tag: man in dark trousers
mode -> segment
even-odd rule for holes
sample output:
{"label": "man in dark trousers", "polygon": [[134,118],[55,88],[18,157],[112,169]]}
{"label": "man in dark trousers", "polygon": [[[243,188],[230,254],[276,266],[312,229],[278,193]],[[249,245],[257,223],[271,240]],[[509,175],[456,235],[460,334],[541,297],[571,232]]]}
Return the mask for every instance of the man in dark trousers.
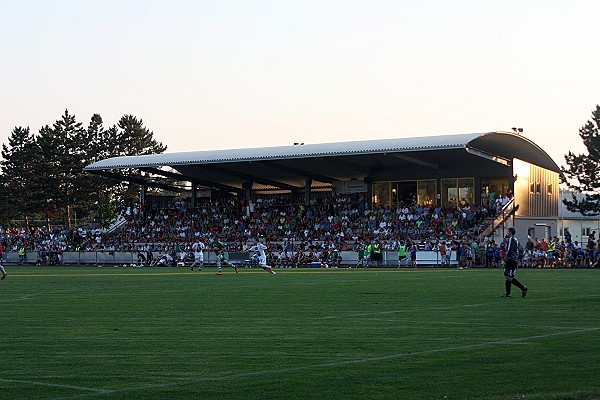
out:
{"label": "man in dark trousers", "polygon": [[501,297],[507,298],[511,298],[511,285],[514,285],[522,290],[522,297],[526,296],[528,291],[528,287],[519,282],[516,278],[515,275],[519,260],[518,248],[519,244],[515,236],[516,232],[514,227],[508,228],[509,236],[507,240],[506,251],[504,259],[505,292],[505,294]]}

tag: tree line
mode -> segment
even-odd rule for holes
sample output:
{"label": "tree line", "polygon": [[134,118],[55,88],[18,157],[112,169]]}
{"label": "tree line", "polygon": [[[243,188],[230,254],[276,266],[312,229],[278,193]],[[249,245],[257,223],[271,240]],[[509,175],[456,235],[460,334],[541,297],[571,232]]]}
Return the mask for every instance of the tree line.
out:
{"label": "tree line", "polygon": [[0,167],[0,225],[8,225],[18,220],[28,223],[33,220],[58,221],[72,227],[77,219],[84,221],[91,219],[101,221],[104,225],[114,217],[116,205],[139,201],[139,185],[124,182],[83,172],[83,168],[92,163],[109,157],[154,154],[161,154],[167,147],[153,138],[153,132],[144,126],[143,121],[132,115],[125,115],[115,124],[105,129],[101,115],[94,114],[86,127],[65,109],[64,114],[51,126],[46,124],[35,134],[27,127],[14,127],[8,139],[8,143],[2,145]]}
{"label": "tree line", "polygon": [[[8,144],[2,144],[0,167],[0,225],[6,225],[18,220],[27,222],[33,220],[58,221],[70,226],[74,224],[76,215],[82,222],[93,218],[104,225],[114,217],[116,205],[136,202],[139,198],[140,186],[82,172],[84,167],[94,162],[111,157],[165,153],[167,147],[153,138],[153,132],[144,126],[143,121],[132,115],[124,115],[115,125],[105,128],[100,114],[94,114],[86,127],[65,109],[64,114],[51,126],[45,125],[36,133],[32,133],[29,127],[15,127],[8,138]],[[568,209],[587,215],[600,215],[600,106],[596,105],[591,118],[579,129],[579,135],[587,150],[587,154],[575,154],[569,151],[565,156],[567,166],[562,168],[562,182],[572,190],[586,195],[583,200],[565,200]]]}

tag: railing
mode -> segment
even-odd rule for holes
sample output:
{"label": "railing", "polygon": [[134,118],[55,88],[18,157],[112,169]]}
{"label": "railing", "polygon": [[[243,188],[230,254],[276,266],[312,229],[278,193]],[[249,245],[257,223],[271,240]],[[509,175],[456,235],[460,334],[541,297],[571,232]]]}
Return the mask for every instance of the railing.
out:
{"label": "railing", "polygon": [[501,225],[518,210],[519,206],[515,202],[515,198],[513,197],[506,203],[498,213],[495,218],[486,225],[481,232],[480,237],[481,241],[484,238],[489,236],[494,233],[497,228]]}
{"label": "railing", "polygon": [[124,216],[120,215],[119,216],[115,221],[114,220],[111,224],[106,230],[103,234],[107,235],[111,234],[120,228],[125,224],[126,224],[127,220]]}

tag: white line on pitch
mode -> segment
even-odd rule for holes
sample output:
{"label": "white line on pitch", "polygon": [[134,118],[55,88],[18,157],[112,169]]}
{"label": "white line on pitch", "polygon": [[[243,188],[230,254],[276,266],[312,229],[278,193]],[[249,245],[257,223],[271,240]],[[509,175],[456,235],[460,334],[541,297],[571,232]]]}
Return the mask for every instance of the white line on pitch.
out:
{"label": "white line on pitch", "polygon": [[54,400],[66,400],[93,397],[103,394],[108,394],[129,392],[146,390],[161,389],[184,386],[202,382],[229,380],[235,378],[245,378],[255,376],[276,374],[294,372],[306,370],[347,365],[371,363],[403,358],[423,356],[451,351],[474,349],[497,345],[504,345],[508,343],[516,344],[525,341],[529,340],[591,332],[600,330],[600,327],[591,327],[560,332],[509,339],[494,340],[480,343],[426,350],[417,352],[395,354],[382,356],[340,361],[271,370],[267,370],[248,372],[210,377],[206,377],[189,380],[181,382],[140,386],[136,387],[108,390],[102,392],[81,394],[75,396],[55,398]]}
{"label": "white line on pitch", "polygon": [[74,389],[84,391],[93,392],[96,394],[103,394],[110,393],[113,391],[109,390],[70,385],[57,384],[44,382],[26,380],[22,380],[8,379],[0,378],[0,382],[15,383],[19,383],[40,386],[58,388],[70,389]]}

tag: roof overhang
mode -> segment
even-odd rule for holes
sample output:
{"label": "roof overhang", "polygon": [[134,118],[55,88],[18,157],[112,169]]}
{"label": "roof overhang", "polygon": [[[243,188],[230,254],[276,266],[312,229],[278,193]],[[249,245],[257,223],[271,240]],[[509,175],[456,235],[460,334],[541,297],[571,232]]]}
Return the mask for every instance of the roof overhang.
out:
{"label": "roof overhang", "polygon": [[210,188],[233,192],[240,192],[249,187],[255,190],[303,190],[309,184],[313,189],[331,187],[332,182],[356,179],[375,178],[383,172],[402,168],[425,169],[435,171],[451,167],[462,157],[475,156],[507,166],[511,165],[514,157],[558,173],[560,169],[548,154],[534,143],[522,135],[509,132],[490,132],[465,134],[316,144],[255,148],[185,152],[148,155],[116,157],[99,161],[84,168],[85,172],[107,175],[126,181],[132,181],[128,171],[135,170],[141,171],[145,177],[135,176],[135,183],[140,183],[140,179],[146,179],[145,184],[155,186],[157,176],[161,176],[171,181],[179,180]]}

